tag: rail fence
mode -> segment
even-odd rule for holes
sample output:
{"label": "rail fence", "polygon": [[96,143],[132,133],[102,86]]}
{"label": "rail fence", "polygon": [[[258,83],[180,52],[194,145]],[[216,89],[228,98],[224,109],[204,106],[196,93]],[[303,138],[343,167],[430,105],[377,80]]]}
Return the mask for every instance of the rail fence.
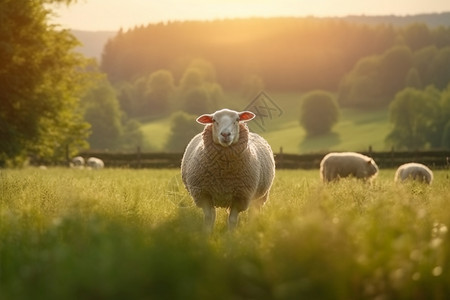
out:
{"label": "rail fence", "polygon": [[[88,151],[79,154],[85,158],[93,156],[100,158],[104,161],[106,167],[117,168],[180,168],[183,153],[141,153],[139,150],[134,153],[100,152],[96,152]],[[422,163],[433,169],[449,169],[450,149],[443,151],[397,151],[375,152],[369,151],[361,153],[372,157],[380,168],[396,168],[403,163],[412,162]],[[319,168],[320,162],[327,153],[301,154],[291,154],[283,153],[281,148],[278,153],[275,153],[275,160],[277,169],[314,169]]]}

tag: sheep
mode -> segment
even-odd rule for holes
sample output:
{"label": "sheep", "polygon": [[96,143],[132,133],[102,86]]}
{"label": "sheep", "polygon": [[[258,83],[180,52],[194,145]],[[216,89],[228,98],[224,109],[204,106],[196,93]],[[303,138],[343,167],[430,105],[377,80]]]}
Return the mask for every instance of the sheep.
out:
{"label": "sheep", "polygon": [[95,157],[90,157],[89,159],[88,157],[87,163],[88,167],[90,167],[92,169],[100,169],[104,168],[104,164],[103,160],[100,159]]}
{"label": "sheep", "polygon": [[205,230],[212,233],[216,215],[216,207],[228,208],[228,227],[230,231],[236,227],[239,213],[248,209],[250,205],[260,208],[268,199],[275,174],[275,167],[274,156],[270,146],[262,137],[255,133],[249,132],[246,122],[254,118],[255,114],[249,111],[239,112],[227,109],[223,109],[211,114],[205,114],[198,117],[196,121],[205,126],[203,131],[195,136],[188,144],[183,155],[181,167],[182,180],[187,190],[193,199],[197,207],[202,208],[204,215]]}
{"label": "sheep", "polygon": [[81,169],[84,168],[85,162],[84,158],[81,156],[77,156],[73,158],[70,164],[70,167],[75,168]]}
{"label": "sheep", "polygon": [[375,178],[378,173],[378,167],[372,158],[355,152],[349,152],[335,153],[333,152],[326,155],[322,160],[320,164],[320,174],[321,178],[324,182],[328,182],[336,180],[340,178],[352,176],[359,179],[368,180]]}
{"label": "sheep", "polygon": [[422,164],[418,163],[410,162],[412,163],[407,163],[399,166],[395,174],[394,179],[395,182],[402,182],[406,180],[414,180],[420,182],[431,184],[433,180],[433,172],[426,166]]}

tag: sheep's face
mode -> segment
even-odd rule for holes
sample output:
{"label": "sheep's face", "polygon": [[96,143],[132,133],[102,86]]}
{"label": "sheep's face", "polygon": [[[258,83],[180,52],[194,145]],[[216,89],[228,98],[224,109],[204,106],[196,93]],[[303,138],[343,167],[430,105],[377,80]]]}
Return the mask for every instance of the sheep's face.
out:
{"label": "sheep's face", "polygon": [[239,122],[244,122],[252,120],[255,116],[255,114],[248,111],[238,112],[231,110],[227,109],[224,109],[217,111],[213,114],[206,114],[201,116],[197,118],[197,122],[204,125],[212,124],[212,134],[214,143],[219,144],[224,147],[227,147],[235,143],[239,140]]}
{"label": "sheep's face", "polygon": [[378,166],[376,164],[374,160],[371,159],[367,161],[366,169],[367,175],[371,176],[377,174],[378,170]]}

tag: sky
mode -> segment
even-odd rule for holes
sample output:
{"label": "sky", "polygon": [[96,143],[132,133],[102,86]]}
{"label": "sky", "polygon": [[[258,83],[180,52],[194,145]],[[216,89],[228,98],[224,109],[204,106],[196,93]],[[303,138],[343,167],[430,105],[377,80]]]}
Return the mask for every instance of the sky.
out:
{"label": "sky", "polygon": [[450,12],[450,0],[444,0],[208,0],[78,0],[76,4],[72,4],[68,7],[64,5],[56,5],[54,9],[57,15],[53,18],[52,22],[67,28],[78,30],[99,31],[116,31],[121,28],[126,30],[137,26],[170,21],[195,20],[206,20],[249,17],[303,17],[307,16],[326,17],[337,17],[351,15],[397,15],[401,16],[426,13]]}

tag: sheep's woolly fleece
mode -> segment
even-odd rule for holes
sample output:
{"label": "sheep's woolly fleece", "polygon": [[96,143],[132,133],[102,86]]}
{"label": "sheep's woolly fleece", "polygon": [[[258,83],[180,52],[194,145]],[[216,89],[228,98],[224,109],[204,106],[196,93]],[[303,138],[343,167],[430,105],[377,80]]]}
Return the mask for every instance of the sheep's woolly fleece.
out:
{"label": "sheep's woolly fleece", "polygon": [[409,179],[430,184],[432,183],[433,179],[433,172],[426,166],[422,164],[418,163],[407,163],[400,166],[397,170],[394,178],[395,182],[402,182]]}
{"label": "sheep's woolly fleece", "polygon": [[378,172],[378,168],[374,160],[370,157],[354,152],[345,152],[341,153],[329,153],[323,158],[320,164],[320,175],[323,181],[331,181],[350,176],[356,177],[354,178],[369,180],[375,178]]}
{"label": "sheep's woolly fleece", "polygon": [[249,202],[253,199],[258,199],[267,195],[272,184],[275,171],[275,165],[272,150],[266,141],[258,135],[249,131],[246,123],[239,123],[239,141],[228,147],[224,147],[213,142],[212,135],[212,125],[205,126],[203,132],[194,137],[187,147],[182,164],[182,178],[189,192],[198,206],[203,206],[200,202],[207,196],[215,207],[230,207],[233,200],[241,203],[234,203],[240,211],[247,209]]}

